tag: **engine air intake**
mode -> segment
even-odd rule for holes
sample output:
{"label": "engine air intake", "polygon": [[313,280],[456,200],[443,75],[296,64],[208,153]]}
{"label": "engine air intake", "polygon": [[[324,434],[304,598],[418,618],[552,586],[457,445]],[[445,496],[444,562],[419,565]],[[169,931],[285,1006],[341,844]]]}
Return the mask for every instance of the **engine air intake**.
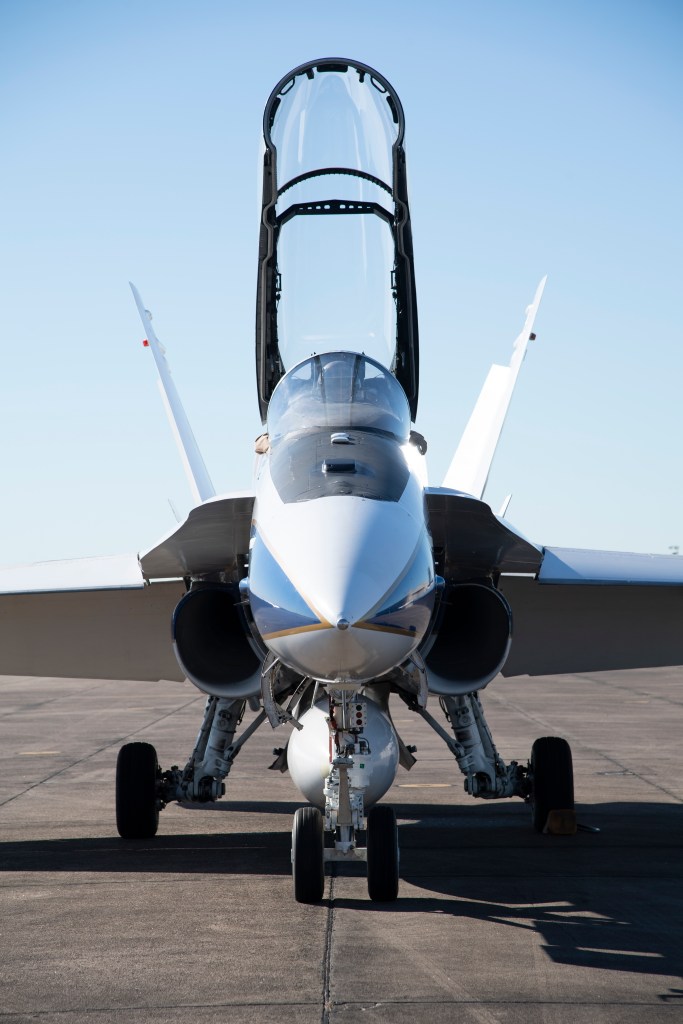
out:
{"label": "engine air intake", "polygon": [[246,698],[260,692],[260,660],[250,645],[241,622],[236,593],[231,587],[217,584],[203,586],[189,591],[178,604],[173,615],[172,630],[174,649],[178,663],[189,679],[203,692],[220,697]]}
{"label": "engine air intake", "polygon": [[484,688],[502,668],[507,658],[511,642],[512,614],[509,606],[502,594],[490,585],[481,583],[465,583],[449,587],[443,599],[441,618],[436,639],[425,658],[431,691],[443,695],[457,695]]}

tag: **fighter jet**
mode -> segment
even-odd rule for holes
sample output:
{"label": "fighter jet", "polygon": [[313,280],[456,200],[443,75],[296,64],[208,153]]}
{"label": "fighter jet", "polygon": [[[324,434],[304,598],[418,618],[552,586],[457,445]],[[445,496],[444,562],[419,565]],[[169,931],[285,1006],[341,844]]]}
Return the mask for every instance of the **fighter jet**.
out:
{"label": "fighter jet", "polygon": [[[265,105],[263,175],[256,306],[256,380],[263,432],[257,440],[254,492],[216,496],[144,302],[132,288],[178,445],[197,504],[186,520],[151,548],[132,558],[39,564],[0,573],[4,603],[33,595],[34,636],[51,629],[52,643],[27,646],[5,632],[2,670],[158,679],[171,675],[150,624],[173,596],[172,643],[180,673],[208,697],[196,744],[183,767],[162,768],[151,743],[127,742],[119,753],[116,774],[116,825],[123,839],[149,839],[157,833],[160,813],[171,801],[217,802],[239,751],[263,723],[291,730],[272,767],[287,771],[307,802],[294,815],[291,852],[294,897],[305,904],[322,900],[328,861],[365,861],[370,900],[394,901],[399,890],[399,843],[395,811],[382,801],[399,771],[416,765],[414,753],[394,727],[391,708],[401,702],[436,731],[452,754],[473,799],[521,798],[537,832],[570,833],[576,829],[572,753],[563,737],[543,736],[534,742],[527,764],[503,761],[487,725],[480,693],[501,673],[547,672],[682,662],[679,620],[683,605],[683,558],[547,548],[530,541],[484,501],[486,483],[545,286],[540,281],[507,365],[492,367],[441,487],[427,485],[425,438],[415,429],[419,391],[418,317],[401,101],[386,77],[361,62],[336,58],[310,61],[280,79]],[[146,655],[138,655],[130,638],[141,608]],[[64,609],[64,592],[81,590],[89,601]],[[111,604],[98,604],[95,594],[116,594],[115,629]],[[84,637],[102,639],[94,659]],[[239,732],[247,704],[256,716]],[[444,715],[440,722],[428,708],[436,702]],[[12,604],[0,605],[12,622]]]}

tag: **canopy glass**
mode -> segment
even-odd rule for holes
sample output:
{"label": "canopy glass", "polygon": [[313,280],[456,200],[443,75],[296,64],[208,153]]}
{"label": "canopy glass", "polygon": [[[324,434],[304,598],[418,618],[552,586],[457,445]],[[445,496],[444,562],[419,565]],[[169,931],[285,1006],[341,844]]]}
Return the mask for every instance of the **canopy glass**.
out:
{"label": "canopy glass", "polygon": [[[269,406],[267,424],[271,442],[295,432],[326,428],[339,432],[350,430],[369,430],[389,434],[405,442],[410,432],[410,412],[404,392],[391,373],[374,360],[353,352],[333,352],[310,358],[288,372],[275,389]],[[348,439],[341,432],[336,440],[343,444]]]}
{"label": "canopy glass", "polygon": [[283,373],[312,354],[342,349],[366,354],[391,370],[404,388],[414,417],[417,401],[417,325],[403,147],[403,116],[400,102],[386,80],[364,64],[328,58],[295,69],[275,87],[264,112],[265,153],[256,338],[259,397],[264,420],[272,391]]}

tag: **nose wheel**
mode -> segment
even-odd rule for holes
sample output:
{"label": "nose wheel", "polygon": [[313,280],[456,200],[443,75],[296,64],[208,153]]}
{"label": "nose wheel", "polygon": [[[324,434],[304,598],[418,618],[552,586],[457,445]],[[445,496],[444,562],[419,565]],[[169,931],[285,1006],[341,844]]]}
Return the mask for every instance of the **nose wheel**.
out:
{"label": "nose wheel", "polygon": [[295,813],[292,834],[292,863],[294,894],[297,902],[310,904],[319,902],[323,899],[324,887],[324,835],[322,814],[317,808],[310,806],[297,809]]}
{"label": "nose wheel", "polygon": [[326,860],[351,862],[366,860],[368,893],[371,900],[378,902],[389,902],[397,899],[399,884],[399,854],[396,816],[393,808],[386,805],[379,805],[372,808],[367,819],[367,849],[362,849],[353,844],[343,844],[346,848],[324,849],[324,825],[322,813],[314,807],[299,808],[295,813],[292,834],[292,868],[295,900],[300,903],[313,904],[322,901],[324,892],[324,864]]}
{"label": "nose wheel", "polygon": [[395,812],[392,806],[379,804],[369,811],[367,823],[367,871],[368,893],[372,901],[387,902],[396,900],[399,886],[399,861],[398,832]]}

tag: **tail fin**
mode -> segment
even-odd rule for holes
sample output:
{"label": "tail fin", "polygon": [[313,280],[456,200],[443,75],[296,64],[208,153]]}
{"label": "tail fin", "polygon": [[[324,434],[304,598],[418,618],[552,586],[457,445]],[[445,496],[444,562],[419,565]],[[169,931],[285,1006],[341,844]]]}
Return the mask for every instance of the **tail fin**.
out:
{"label": "tail fin", "polygon": [[508,366],[492,365],[442,485],[481,498],[485,489],[493,460],[502,431],[519,372],[532,332],[534,320],[541,300],[547,277],[543,277],[537,288],[533,301],[527,309],[523,329],[514,342],[512,356]]}
{"label": "tail fin", "polygon": [[157,338],[151,323],[151,315],[144,305],[140,295],[135,286],[129,282],[146,334],[147,341],[154,357],[159,376],[159,388],[169,421],[194,498],[198,503],[215,496],[216,492],[195,439],[173,380],[165,355],[165,350]]}

